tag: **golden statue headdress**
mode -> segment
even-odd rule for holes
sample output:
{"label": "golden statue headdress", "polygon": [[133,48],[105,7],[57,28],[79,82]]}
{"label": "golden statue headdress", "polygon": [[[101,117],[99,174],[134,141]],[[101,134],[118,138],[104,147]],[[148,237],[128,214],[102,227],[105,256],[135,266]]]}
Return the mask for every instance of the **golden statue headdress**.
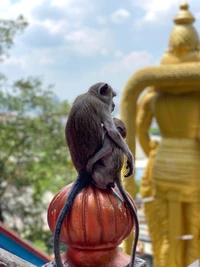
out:
{"label": "golden statue headdress", "polygon": [[174,19],[175,27],[174,27],[170,36],[169,43],[169,47],[162,59],[161,63],[164,64],[182,63],[184,62],[199,61],[200,57],[199,58],[200,45],[198,33],[192,24],[194,23],[195,19],[194,17],[188,9],[189,5],[185,1],[180,5],[180,9]]}

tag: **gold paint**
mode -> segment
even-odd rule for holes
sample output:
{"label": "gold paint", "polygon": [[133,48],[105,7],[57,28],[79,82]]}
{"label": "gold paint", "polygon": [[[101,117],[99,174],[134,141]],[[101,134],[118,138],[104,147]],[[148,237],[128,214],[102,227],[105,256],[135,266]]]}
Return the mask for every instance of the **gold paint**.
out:
{"label": "gold paint", "polygon": [[200,57],[199,56],[200,47],[199,38],[198,34],[196,30],[192,25],[195,20],[195,19],[188,9],[188,4],[184,2],[184,3],[181,4],[179,12],[177,14],[174,19],[175,25],[175,26],[170,36],[169,43],[169,47],[167,51],[164,55],[161,61],[162,64],[183,63],[184,62],[199,61]]}
{"label": "gold paint", "polygon": [[[141,193],[143,197],[155,196],[155,200],[144,204],[144,209],[152,241],[155,267],[185,267],[200,258],[200,152],[200,55],[199,37],[196,30],[192,25],[195,19],[188,9],[188,4],[184,1],[174,19],[175,26],[170,36],[168,49],[164,55],[159,66],[145,68],[140,70],[130,77],[123,92],[121,103],[121,117],[127,128],[127,143],[135,156],[135,146],[136,130],[139,141],[149,160],[142,179]],[[148,130],[154,117],[158,123],[162,136],[160,144],[151,141]],[[125,188],[130,194],[134,195],[134,186],[133,179],[127,178]],[[189,234],[195,237],[190,240],[181,240],[174,237]],[[125,252],[130,252],[130,237],[127,244],[125,240]],[[139,101],[138,97],[145,88],[148,88]]]}

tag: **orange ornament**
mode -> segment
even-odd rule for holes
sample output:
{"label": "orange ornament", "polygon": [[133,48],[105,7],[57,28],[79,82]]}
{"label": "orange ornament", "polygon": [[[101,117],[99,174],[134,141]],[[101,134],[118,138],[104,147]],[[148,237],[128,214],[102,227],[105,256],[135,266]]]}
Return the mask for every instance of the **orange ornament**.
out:
{"label": "orange ornament", "polygon": [[[133,218],[126,204],[123,202],[117,189],[111,190],[112,189],[101,190],[92,185],[91,185],[78,194],[73,204],[72,210],[64,221],[61,231],[60,238],[68,247],[66,253],[62,255],[63,264],[70,267],[75,266],[121,267],[129,263],[131,257],[118,250],[118,246],[132,231],[134,224]],[[58,216],[66,200],[72,185],[72,183],[59,191],[50,204],[48,211],[48,224],[53,234]],[[130,200],[133,202],[132,198],[129,196]],[[114,190],[117,194],[113,193]]]}

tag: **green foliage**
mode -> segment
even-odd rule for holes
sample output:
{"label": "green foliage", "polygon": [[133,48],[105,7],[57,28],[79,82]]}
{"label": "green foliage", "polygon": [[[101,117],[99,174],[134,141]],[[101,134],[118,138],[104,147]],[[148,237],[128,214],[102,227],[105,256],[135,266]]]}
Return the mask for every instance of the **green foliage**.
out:
{"label": "green foliage", "polygon": [[[37,229],[37,227],[35,227],[31,232],[30,234],[25,237],[30,240],[34,243],[35,247],[36,246],[40,249],[47,252],[50,255],[54,254],[53,253],[53,235],[49,230],[45,230]],[[60,249],[61,253],[64,253],[66,250],[66,245],[62,242],[60,242]]]}
{"label": "green foliage", "polygon": [[[52,91],[42,88],[42,84],[40,80],[32,78],[25,80],[20,80],[14,83],[9,89],[0,91],[0,145],[1,149],[0,158],[0,217],[2,221],[7,221],[17,231],[26,235],[40,231],[44,225],[44,219],[46,215],[47,207],[53,194],[65,185],[72,181],[73,174],[69,167],[69,161],[70,159],[64,136],[64,123],[66,122],[69,109],[69,105],[66,101],[62,102],[58,101]],[[42,234],[39,235],[41,241]],[[45,201],[45,196],[48,197]]]}
{"label": "green foliage", "polygon": [[[76,175],[75,171],[70,169],[70,159],[64,136],[64,130],[68,112],[70,107],[67,101],[59,101],[56,96],[51,92],[51,86],[44,88],[40,79],[30,77],[30,78],[19,80],[10,85],[3,74],[0,74],[0,177],[0,220],[37,245],[48,252],[52,251],[51,240],[52,236],[46,224],[46,216],[48,206],[54,194],[64,186],[73,180]],[[4,60],[8,50],[13,44],[14,37],[25,29],[27,23],[21,15],[15,20],[0,20],[0,60]]]}
{"label": "green foliage", "polygon": [[[69,153],[65,141],[63,120],[66,121],[69,107],[66,101],[61,103],[57,100],[55,95],[49,90],[44,90],[41,83],[38,79],[28,78],[30,79],[17,81],[8,91],[1,91],[0,100],[0,130],[0,145],[1,149],[0,160],[0,216],[2,221],[8,218],[12,218],[12,227],[25,235],[31,235],[31,233],[39,233],[44,225],[44,219],[41,215],[42,213],[46,214],[47,206],[48,201],[44,202],[44,196],[50,192],[55,193],[66,184],[72,181],[73,176],[69,169]],[[41,232],[37,239],[42,240],[42,236]]]}
{"label": "green foliage", "polygon": [[20,15],[16,20],[8,20],[0,19],[0,59],[2,59],[2,56],[6,54],[8,49],[13,45],[13,40],[16,35],[21,32],[26,28],[28,24],[24,18],[24,17]]}
{"label": "green foliage", "polygon": [[153,135],[161,135],[160,130],[159,128],[152,128],[148,131]]}

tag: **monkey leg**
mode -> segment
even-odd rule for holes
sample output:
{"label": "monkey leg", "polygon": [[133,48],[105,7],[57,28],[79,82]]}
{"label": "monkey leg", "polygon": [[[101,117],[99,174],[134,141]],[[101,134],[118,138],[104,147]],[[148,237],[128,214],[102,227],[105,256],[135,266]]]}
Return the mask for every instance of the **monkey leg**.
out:
{"label": "monkey leg", "polygon": [[106,189],[108,186],[113,185],[114,181],[114,177],[111,176],[108,169],[102,165],[98,164],[95,164],[94,166],[94,170],[92,176],[93,179],[95,183],[94,183],[98,188],[102,189]]}
{"label": "monkey leg", "polygon": [[103,147],[92,157],[88,160],[88,162],[86,166],[86,169],[88,173],[92,173],[93,165],[98,161],[103,158],[104,158],[110,154],[111,154],[112,150],[112,148],[110,144],[107,139],[109,138],[106,138],[103,143]]}

